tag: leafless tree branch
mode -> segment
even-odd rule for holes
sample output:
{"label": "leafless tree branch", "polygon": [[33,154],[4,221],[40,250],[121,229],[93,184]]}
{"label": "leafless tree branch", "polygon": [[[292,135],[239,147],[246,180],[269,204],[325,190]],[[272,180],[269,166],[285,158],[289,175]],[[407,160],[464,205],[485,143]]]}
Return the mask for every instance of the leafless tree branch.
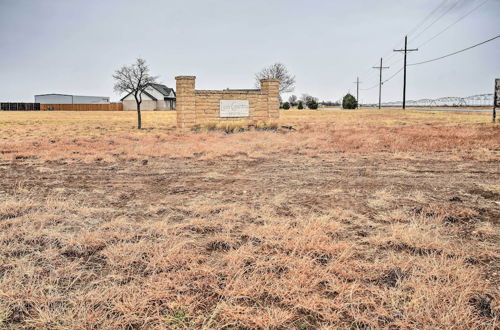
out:
{"label": "leafless tree branch", "polygon": [[295,76],[291,75],[288,71],[286,67],[281,63],[277,63],[265,68],[261,71],[255,75],[256,81],[256,87],[260,87],[260,79],[276,79],[280,80],[280,94],[285,93],[292,92],[295,87]]}
{"label": "leafless tree branch", "polygon": [[138,116],[138,128],[141,129],[141,119],[140,106],[142,102],[142,94],[150,84],[157,82],[157,76],[151,76],[149,72],[149,68],[144,59],[138,58],[135,63],[129,66],[123,66],[114,72],[113,77],[115,80],[114,90],[117,92],[122,93],[132,94],[136,100]]}

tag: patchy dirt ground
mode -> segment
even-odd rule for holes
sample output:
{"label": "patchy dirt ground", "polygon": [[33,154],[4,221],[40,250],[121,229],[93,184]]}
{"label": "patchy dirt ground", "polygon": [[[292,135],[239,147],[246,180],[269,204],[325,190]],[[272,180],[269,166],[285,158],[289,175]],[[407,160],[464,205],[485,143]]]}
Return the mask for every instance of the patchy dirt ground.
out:
{"label": "patchy dirt ground", "polygon": [[[197,135],[185,139],[206,140],[228,148],[221,153],[200,145],[186,153],[153,156],[147,153],[108,158],[108,151],[87,149],[90,157],[76,159],[73,151],[59,148],[57,158],[35,149],[16,150],[17,154],[4,154],[0,167],[0,324],[8,328],[352,328],[494,328],[499,326],[500,247],[499,243],[500,195],[499,161],[494,139],[476,142],[489,147],[477,154],[472,143],[466,147],[432,146],[428,152],[419,150],[426,141],[402,151],[390,151],[399,142],[384,141],[374,133],[390,128],[404,140],[404,130],[381,124],[372,131],[373,139],[382,141],[373,151],[344,151],[325,149],[316,139],[298,147],[305,135],[333,136],[341,133],[316,132],[307,128],[297,133],[262,133],[269,144],[263,144],[254,133]],[[94,142],[124,150],[144,138],[114,139],[107,136]],[[186,142],[181,134],[162,137],[175,146]],[[274,139],[277,146],[289,140],[288,149],[271,150]],[[346,136],[367,134],[348,126]],[[238,140],[251,144],[256,148],[235,148]],[[40,141],[41,151],[55,143]],[[345,138],[339,146],[353,143]],[[490,133],[498,137],[498,129]]]}

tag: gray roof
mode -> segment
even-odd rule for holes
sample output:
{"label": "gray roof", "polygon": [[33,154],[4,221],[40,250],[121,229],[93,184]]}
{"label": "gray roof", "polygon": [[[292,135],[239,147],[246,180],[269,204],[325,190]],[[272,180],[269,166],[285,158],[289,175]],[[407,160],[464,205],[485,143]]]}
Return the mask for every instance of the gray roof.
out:
{"label": "gray roof", "polygon": [[151,86],[161,93],[166,97],[170,97],[168,96],[173,92],[175,98],[176,92],[172,89],[174,88],[169,88],[165,85],[161,84],[150,84]]}
{"label": "gray roof", "polygon": [[49,93],[47,94],[40,94],[34,95],[35,97],[38,96],[51,96],[55,95],[60,96],[74,96],[81,97],[98,98],[110,98],[107,96],[91,96],[85,95],[67,94],[53,93]]}
{"label": "gray roof", "polygon": [[[176,97],[176,93],[173,88],[169,88],[165,85],[159,84],[150,84],[151,88],[152,87],[161,93],[164,97],[164,99],[175,99]],[[150,94],[145,91],[143,93],[150,97],[151,98],[156,101],[157,99]],[[129,93],[124,96],[121,100],[122,101],[132,93]],[[172,91],[174,95],[174,98],[169,96]]]}

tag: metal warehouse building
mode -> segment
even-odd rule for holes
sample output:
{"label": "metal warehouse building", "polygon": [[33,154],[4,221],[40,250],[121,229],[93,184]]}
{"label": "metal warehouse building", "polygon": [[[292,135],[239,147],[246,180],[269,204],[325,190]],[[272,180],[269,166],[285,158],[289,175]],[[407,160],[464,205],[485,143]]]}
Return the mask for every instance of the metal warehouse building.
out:
{"label": "metal warehouse building", "polygon": [[35,95],[35,103],[46,104],[84,104],[105,103],[110,103],[110,97],[94,96],[68,95],[69,94],[41,94],[39,95]]}

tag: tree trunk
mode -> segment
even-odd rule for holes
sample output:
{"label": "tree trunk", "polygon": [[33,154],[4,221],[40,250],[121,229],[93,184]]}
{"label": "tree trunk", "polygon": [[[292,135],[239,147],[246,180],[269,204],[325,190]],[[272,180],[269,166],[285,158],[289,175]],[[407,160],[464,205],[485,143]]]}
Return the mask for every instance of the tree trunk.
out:
{"label": "tree trunk", "polygon": [[137,114],[138,124],[137,128],[140,129],[142,128],[141,115],[140,107],[140,103],[138,101],[137,103]]}

